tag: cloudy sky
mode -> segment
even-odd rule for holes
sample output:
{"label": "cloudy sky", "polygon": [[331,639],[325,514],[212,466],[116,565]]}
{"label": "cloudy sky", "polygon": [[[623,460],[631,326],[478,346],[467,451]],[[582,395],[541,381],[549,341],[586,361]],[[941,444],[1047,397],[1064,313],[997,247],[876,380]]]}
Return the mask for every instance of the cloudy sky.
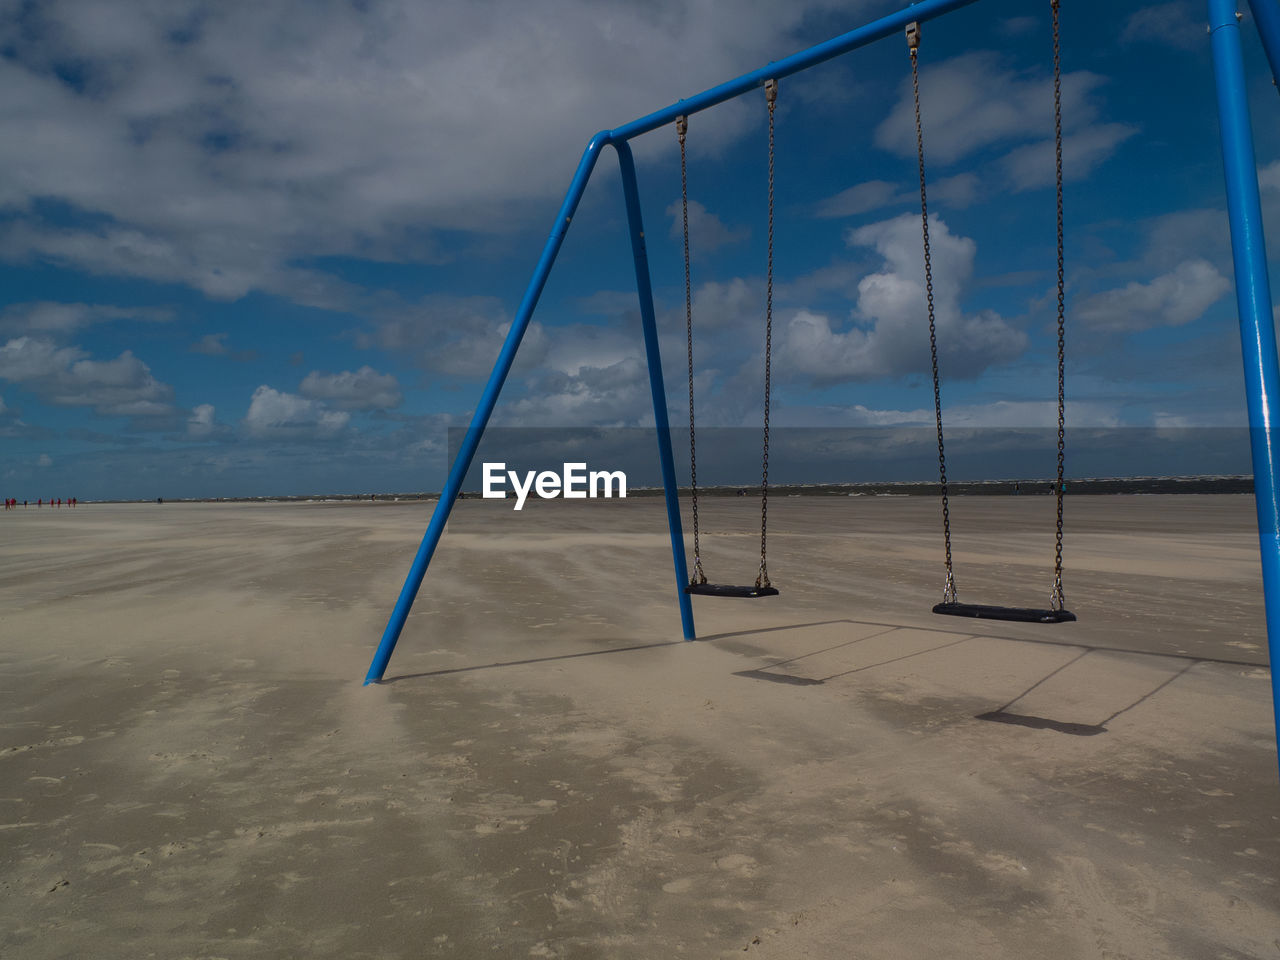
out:
{"label": "cloudy sky", "polygon": [[[253,3],[176,0],[0,0],[0,492],[9,497],[169,497],[438,489],[444,477],[448,427],[466,424],[588,137],[895,9],[881,0],[439,0],[271,0]],[[1070,425],[1137,427],[1239,425],[1245,415],[1204,4],[1067,0],[1063,12]],[[773,383],[775,424],[810,427],[929,425],[933,416],[906,44],[895,38],[783,82],[777,119],[777,241]],[[1044,426],[1053,420],[1055,254],[1049,4],[986,0],[926,26],[921,54],[939,339],[948,422],[958,426]],[[644,425],[652,420],[616,164],[607,150],[572,228],[494,419],[504,425]],[[766,217],[766,109],[760,93],[691,118],[689,167],[699,422],[719,426],[758,425],[761,405]],[[673,422],[687,419],[678,152],[671,127],[635,141]],[[1243,33],[1268,232],[1280,238],[1280,104],[1247,17]]]}

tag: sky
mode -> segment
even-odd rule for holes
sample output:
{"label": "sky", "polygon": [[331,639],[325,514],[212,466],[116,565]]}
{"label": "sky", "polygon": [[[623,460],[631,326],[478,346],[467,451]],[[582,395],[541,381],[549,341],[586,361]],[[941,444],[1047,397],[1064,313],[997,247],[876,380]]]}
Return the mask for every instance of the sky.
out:
{"label": "sky", "polygon": [[[170,0],[0,0],[0,493],[20,499],[253,496],[439,490],[447,467],[449,429],[467,424],[589,137],[897,9],[881,0],[436,0],[275,0],[214,3]],[[1068,426],[1159,431],[1244,425],[1245,411],[1215,100],[1203,2],[1062,2]],[[772,423],[779,428],[930,428],[933,418],[909,64],[904,40],[892,38],[781,82],[777,114]],[[920,62],[944,416],[950,429],[1041,428],[1056,423],[1052,53],[1048,2],[986,0],[924,25]],[[492,421],[505,427],[647,427],[653,420],[624,211],[613,153],[606,150],[572,225]],[[759,91],[690,118],[688,175],[698,424],[759,429],[762,414],[767,212],[767,109]],[[688,423],[678,140],[671,126],[634,140],[672,424]],[[1247,14],[1242,30],[1266,231],[1280,238],[1280,101]],[[1193,444],[1161,468],[1188,474],[1215,472]],[[1132,456],[1112,472],[1150,473]]]}

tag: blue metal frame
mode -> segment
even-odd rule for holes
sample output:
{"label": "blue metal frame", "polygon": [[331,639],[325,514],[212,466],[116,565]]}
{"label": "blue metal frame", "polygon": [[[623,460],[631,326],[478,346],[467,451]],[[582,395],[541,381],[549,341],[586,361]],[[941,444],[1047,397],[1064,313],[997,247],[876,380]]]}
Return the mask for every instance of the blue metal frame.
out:
{"label": "blue metal frame", "polygon": [[[904,30],[909,22],[931,20],[977,0],[923,0],[865,26],[744,75],[617,128],[596,134],[587,145],[464,439],[367,674],[365,684],[381,681],[432,557],[578,205],[603,148],[611,144],[617,153],[634,260],[683,632],[686,639],[696,638],[691,605],[684,589],[687,573],[663,379],[635,167],[628,140],[761,87],[766,80],[784,78]],[[1255,161],[1241,54],[1236,0],[1208,0],[1222,139],[1248,407],[1276,724],[1280,725],[1280,641],[1280,436],[1274,420],[1280,413],[1280,382]],[[1248,0],[1274,76],[1280,59],[1280,7],[1275,0]]]}
{"label": "blue metal frame", "polygon": [[1249,115],[1236,0],[1208,0],[1209,20],[1218,102],[1240,332],[1244,366],[1262,569],[1274,711],[1280,731],[1280,432],[1280,379],[1255,156]]}
{"label": "blue metal frame", "polygon": [[912,21],[926,21],[971,4],[978,0],[923,0],[893,14],[720,85],[610,131],[597,132],[587,146],[481,398],[365,678],[365,685],[382,679],[445,526],[569,226],[602,149],[611,144],[618,154],[634,257],[658,439],[684,639],[696,639],[690,599],[684,592],[687,573],[663,381],[634,164],[628,142],[633,138],[761,87],[766,80],[783,78],[902,31]]}

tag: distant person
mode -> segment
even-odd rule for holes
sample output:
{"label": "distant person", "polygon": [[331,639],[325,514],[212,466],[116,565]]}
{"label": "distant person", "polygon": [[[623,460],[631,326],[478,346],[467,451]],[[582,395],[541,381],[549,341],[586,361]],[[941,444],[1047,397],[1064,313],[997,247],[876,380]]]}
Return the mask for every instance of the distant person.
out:
{"label": "distant person", "polygon": [[38,498],[38,508],[42,506],[43,502],[42,498]]}
{"label": "distant person", "polygon": [[163,498],[162,497],[158,497],[156,502],[158,503],[156,504],[163,504],[164,502]]}
{"label": "distant person", "polygon": [[1015,482],[1015,495],[1019,495],[1020,493],[1020,484],[1019,482]]}
{"label": "distant person", "polygon": [[73,508],[76,506],[77,502],[77,498],[71,498],[70,503],[70,504]]}

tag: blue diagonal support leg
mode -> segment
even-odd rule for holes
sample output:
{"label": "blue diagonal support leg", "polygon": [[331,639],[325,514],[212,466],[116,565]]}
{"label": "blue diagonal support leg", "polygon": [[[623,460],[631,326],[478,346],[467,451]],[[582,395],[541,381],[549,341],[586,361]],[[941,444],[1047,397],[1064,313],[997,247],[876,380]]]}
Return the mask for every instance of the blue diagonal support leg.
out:
{"label": "blue diagonal support leg", "polygon": [[610,141],[609,133],[600,133],[591,140],[583,155],[539,261],[509,330],[503,346],[463,441],[366,676],[364,684],[381,681],[390,659],[479,444],[569,226],[602,149]]}

